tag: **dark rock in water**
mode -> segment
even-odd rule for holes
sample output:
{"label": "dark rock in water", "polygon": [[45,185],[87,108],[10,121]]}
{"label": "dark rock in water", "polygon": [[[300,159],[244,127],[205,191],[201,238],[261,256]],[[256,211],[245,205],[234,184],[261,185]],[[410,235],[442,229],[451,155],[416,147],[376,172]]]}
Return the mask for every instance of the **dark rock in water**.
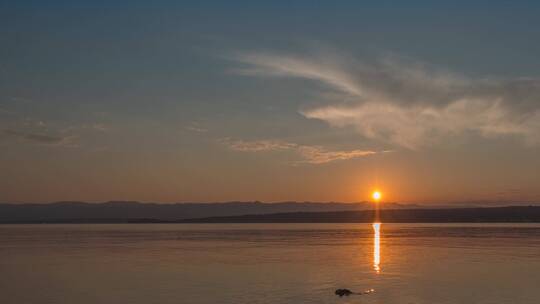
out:
{"label": "dark rock in water", "polygon": [[337,289],[334,293],[340,297],[344,296],[348,296],[352,294],[353,294],[353,292],[347,289]]}
{"label": "dark rock in water", "polygon": [[369,289],[362,292],[355,292],[351,291],[348,289],[337,289],[335,292],[335,294],[341,297],[343,296],[356,295],[364,295],[372,293],[376,290],[372,289]]}

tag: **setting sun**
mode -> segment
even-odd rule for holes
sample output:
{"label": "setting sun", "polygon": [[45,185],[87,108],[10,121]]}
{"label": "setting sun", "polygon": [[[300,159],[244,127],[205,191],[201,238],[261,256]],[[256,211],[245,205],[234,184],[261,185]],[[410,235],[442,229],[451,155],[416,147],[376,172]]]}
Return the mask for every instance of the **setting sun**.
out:
{"label": "setting sun", "polygon": [[379,191],[374,191],[372,194],[372,198],[376,201],[378,202],[381,198],[382,195],[381,194]]}

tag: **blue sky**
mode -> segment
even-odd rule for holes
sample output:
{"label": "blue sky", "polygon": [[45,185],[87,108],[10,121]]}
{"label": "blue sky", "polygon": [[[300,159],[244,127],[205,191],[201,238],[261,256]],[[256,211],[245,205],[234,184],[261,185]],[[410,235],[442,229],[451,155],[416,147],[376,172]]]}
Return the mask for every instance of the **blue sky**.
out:
{"label": "blue sky", "polygon": [[174,202],[187,201],[266,200],[360,201],[367,198],[372,187],[382,187],[388,200],[416,202],[483,201],[533,201],[539,199],[538,153],[540,108],[539,7],[538,3],[497,1],[471,2],[396,1],[392,2],[326,1],[218,2],[156,1],[149,5],[142,2],[76,1],[21,1],[0,3],[0,138],[2,170],[0,201],[108,200],[121,199]]}

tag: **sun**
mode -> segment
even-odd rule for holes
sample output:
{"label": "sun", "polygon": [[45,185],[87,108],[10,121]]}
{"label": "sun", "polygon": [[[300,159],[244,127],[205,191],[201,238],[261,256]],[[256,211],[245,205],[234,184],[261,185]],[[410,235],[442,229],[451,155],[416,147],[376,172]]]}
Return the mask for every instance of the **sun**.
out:
{"label": "sun", "polygon": [[380,191],[374,191],[372,194],[372,196],[373,200],[377,202],[381,199],[382,195]]}

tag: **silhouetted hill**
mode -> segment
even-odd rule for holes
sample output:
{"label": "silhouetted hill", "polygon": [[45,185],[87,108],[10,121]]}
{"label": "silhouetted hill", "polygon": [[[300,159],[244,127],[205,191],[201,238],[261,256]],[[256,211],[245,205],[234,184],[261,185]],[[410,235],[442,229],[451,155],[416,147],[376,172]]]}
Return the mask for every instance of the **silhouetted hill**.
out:
{"label": "silhouetted hill", "polygon": [[[290,202],[272,203],[250,202],[206,203],[188,203],[166,204],[129,202],[120,202],[93,203],[75,202],[61,202],[45,204],[0,204],[0,223],[64,222],[98,222],[169,221],[193,218],[224,216],[232,216],[250,214],[262,214],[296,212],[315,212],[364,210],[372,206],[368,203],[336,203]],[[393,208],[411,208],[415,205],[403,205],[396,203],[387,203]]]}
{"label": "silhouetted hill", "polygon": [[[511,207],[471,208],[437,209],[388,209],[380,211],[380,216],[381,222],[388,223],[413,223],[432,222],[436,223],[469,222],[540,222],[540,206],[513,206]],[[373,222],[374,218],[374,210],[365,210],[363,211],[314,212],[300,212],[254,215],[233,216],[225,217],[215,217],[183,220],[182,222],[191,223],[358,223]]]}

